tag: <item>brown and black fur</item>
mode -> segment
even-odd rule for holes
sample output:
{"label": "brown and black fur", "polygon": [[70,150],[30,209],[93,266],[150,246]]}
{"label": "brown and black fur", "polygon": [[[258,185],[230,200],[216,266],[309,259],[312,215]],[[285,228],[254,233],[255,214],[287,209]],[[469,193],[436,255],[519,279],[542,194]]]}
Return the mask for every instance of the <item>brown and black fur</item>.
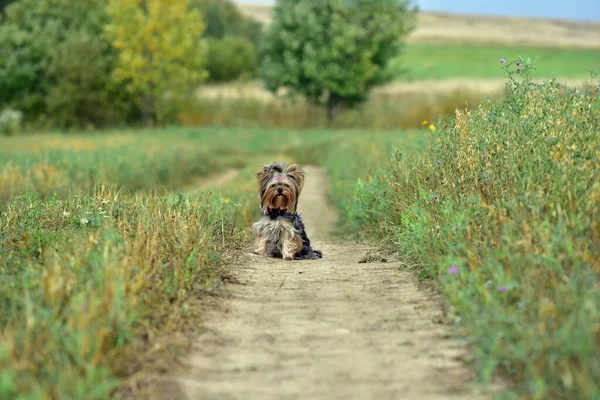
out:
{"label": "brown and black fur", "polygon": [[322,252],[312,248],[301,215],[296,212],[299,196],[302,190],[304,181],[304,172],[298,165],[293,164],[286,167],[286,164],[274,163],[264,167],[257,173],[258,187],[261,200],[259,221],[253,224],[253,229],[256,237],[253,251],[257,254],[289,260],[313,259],[322,258]]}

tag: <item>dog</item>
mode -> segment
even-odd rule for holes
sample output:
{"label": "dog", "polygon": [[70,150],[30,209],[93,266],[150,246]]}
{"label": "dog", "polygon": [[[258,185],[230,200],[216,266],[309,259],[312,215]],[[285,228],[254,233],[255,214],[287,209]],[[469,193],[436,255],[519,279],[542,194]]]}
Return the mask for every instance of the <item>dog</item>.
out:
{"label": "dog", "polygon": [[296,212],[299,198],[304,182],[304,172],[298,164],[292,164],[287,167],[285,161],[283,164],[275,163],[265,166],[256,174],[260,199],[260,219],[252,225],[255,236],[254,253],[262,256],[281,258],[285,260],[301,260],[322,258],[322,252],[312,248],[306,232],[304,223],[300,215]]}

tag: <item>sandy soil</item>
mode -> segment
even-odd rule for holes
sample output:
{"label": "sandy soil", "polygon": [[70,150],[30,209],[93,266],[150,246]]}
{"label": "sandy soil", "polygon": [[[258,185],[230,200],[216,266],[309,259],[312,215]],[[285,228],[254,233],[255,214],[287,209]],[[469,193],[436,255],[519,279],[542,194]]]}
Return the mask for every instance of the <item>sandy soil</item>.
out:
{"label": "sandy soil", "polygon": [[323,260],[287,262],[246,254],[233,272],[240,283],[227,284],[227,297],[222,305],[208,313],[204,322],[204,333],[197,341],[189,358],[190,370],[179,382],[188,399],[482,399],[489,397],[475,391],[470,383],[472,372],[463,362],[466,355],[464,346],[448,337],[449,328],[441,323],[442,317],[438,301],[431,292],[419,288],[413,273],[402,270],[400,261],[358,263],[371,248],[364,245],[337,241],[330,234],[336,219],[334,208],[326,201],[327,180],[319,168],[307,168],[305,188],[300,198],[300,209],[305,219],[309,236],[317,249],[324,250]]}

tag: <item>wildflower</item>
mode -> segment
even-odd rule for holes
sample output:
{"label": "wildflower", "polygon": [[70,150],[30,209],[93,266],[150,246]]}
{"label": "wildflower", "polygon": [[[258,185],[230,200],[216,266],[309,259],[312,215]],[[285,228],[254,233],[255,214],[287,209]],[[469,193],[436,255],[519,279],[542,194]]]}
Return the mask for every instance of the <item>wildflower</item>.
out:
{"label": "wildflower", "polygon": [[82,207],[79,203],[77,206],[78,209],[81,209]]}
{"label": "wildflower", "polygon": [[109,202],[110,201],[106,199],[102,199],[102,204],[108,204]]}
{"label": "wildflower", "polygon": [[85,224],[84,225],[89,223],[89,220],[85,218],[82,218],[80,221],[81,224]]}
{"label": "wildflower", "polygon": [[507,289],[505,286],[500,286],[498,289],[499,292],[504,293],[508,290]]}
{"label": "wildflower", "polygon": [[439,200],[438,196],[436,194],[434,197],[434,201],[435,199],[436,201]]}
{"label": "wildflower", "polygon": [[70,213],[66,211],[65,211],[62,213],[63,217],[69,217],[70,215]]}
{"label": "wildflower", "polygon": [[505,59],[503,58],[501,58],[500,61],[501,64],[504,64],[505,63]]}
{"label": "wildflower", "polygon": [[521,62],[520,64],[520,61],[518,61],[514,64],[516,64],[516,66],[520,66]]}
{"label": "wildflower", "polygon": [[19,225],[22,229],[24,227],[23,223],[19,223]]}
{"label": "wildflower", "polygon": [[441,160],[438,159],[437,162],[438,166],[439,165],[441,164]]}
{"label": "wildflower", "polygon": [[429,130],[433,132],[437,131],[436,130],[436,127],[432,124],[429,125]]}
{"label": "wildflower", "polygon": [[422,123],[423,126],[426,126],[428,123],[427,119],[426,121],[425,119]]}
{"label": "wildflower", "polygon": [[455,227],[453,227],[452,230],[453,233],[456,233],[457,232],[457,228]]}
{"label": "wildflower", "polygon": [[457,266],[453,265],[452,265],[449,270],[450,274],[455,275],[458,273],[458,269]]}

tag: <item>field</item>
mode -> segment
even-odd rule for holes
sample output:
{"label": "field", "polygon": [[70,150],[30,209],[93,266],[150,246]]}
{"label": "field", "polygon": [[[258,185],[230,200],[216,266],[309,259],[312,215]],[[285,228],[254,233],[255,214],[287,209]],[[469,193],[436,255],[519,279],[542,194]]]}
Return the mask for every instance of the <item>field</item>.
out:
{"label": "field", "polygon": [[600,49],[555,48],[518,45],[448,44],[408,44],[399,64],[408,70],[405,79],[414,80],[461,78],[482,79],[497,78],[501,76],[499,59],[515,60],[521,57],[534,59],[538,69],[531,75],[536,78],[558,77],[563,78],[589,78],[588,70],[600,71]]}
{"label": "field", "polygon": [[[593,398],[598,395],[599,251],[599,187],[597,156],[600,103],[594,90],[585,94],[565,91],[557,86],[520,83],[513,87],[515,97],[466,112],[458,112],[451,124],[443,124],[436,130],[366,132],[362,131],[307,131],[244,129],[175,129],[159,131],[100,132],[93,135],[43,135],[1,139],[2,246],[0,250],[2,274],[2,398],[25,392],[33,396],[104,398],[121,383],[119,394],[127,394],[134,383],[170,364],[187,345],[200,309],[198,294],[217,292],[231,272],[226,268],[231,256],[245,248],[249,223],[255,219],[254,171],[261,163],[282,159],[323,166],[333,181],[328,194],[340,213],[340,235],[376,239],[385,249],[400,249],[406,263],[417,269],[422,279],[431,279],[445,296],[451,318],[467,331],[476,347],[473,355],[481,378],[488,381],[499,367],[516,381],[518,393],[536,397]],[[217,191],[205,185],[193,197],[177,191],[202,176],[218,176],[232,169],[239,171]]]}
{"label": "field", "polygon": [[[340,110],[329,125],[324,111],[300,99],[288,100],[273,96],[254,80],[200,86],[195,101],[187,103],[174,127],[0,134],[0,399],[57,399],[218,398],[231,394],[256,398],[360,396],[467,399],[598,399],[600,391],[600,81],[587,70],[600,71],[600,24],[422,13],[400,60],[391,67],[407,73],[375,91],[362,108]],[[313,245],[325,252],[323,260],[285,262],[251,254],[251,226],[259,216],[256,172],[260,165],[283,160],[304,165],[308,174],[300,205]],[[271,7],[246,4],[243,12],[269,23]],[[538,58],[530,75],[516,72],[518,56]]]}

